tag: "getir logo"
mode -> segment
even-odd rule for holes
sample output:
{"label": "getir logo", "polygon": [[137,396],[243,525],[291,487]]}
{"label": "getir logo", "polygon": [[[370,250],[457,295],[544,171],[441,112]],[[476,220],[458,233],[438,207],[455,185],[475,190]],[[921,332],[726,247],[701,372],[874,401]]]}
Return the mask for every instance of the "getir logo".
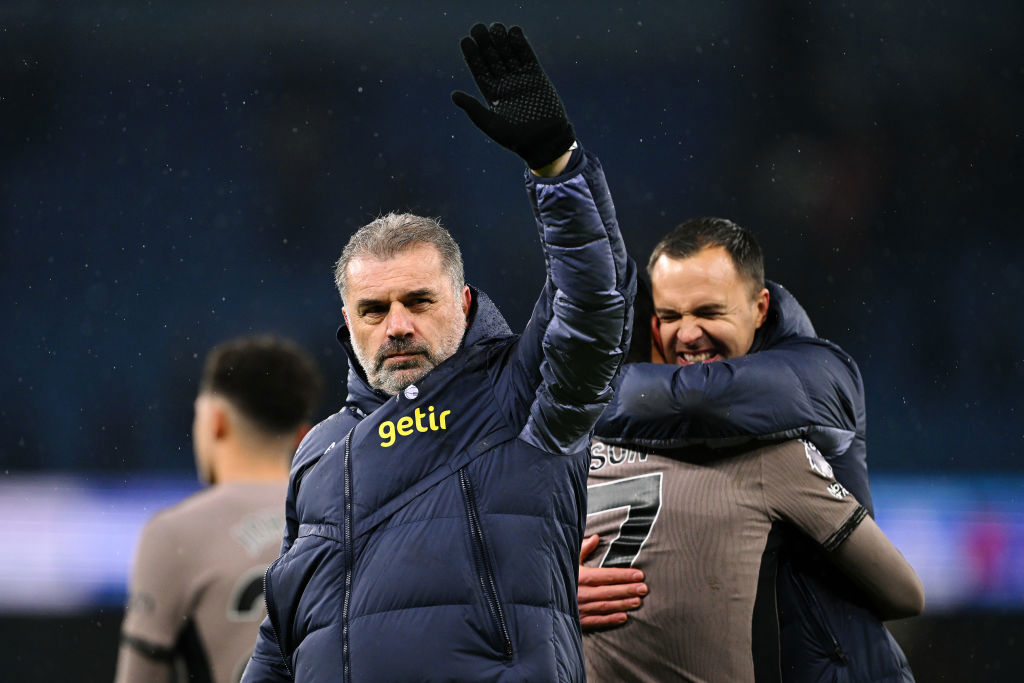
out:
{"label": "getir logo", "polygon": [[[452,411],[445,410],[436,415],[433,406],[429,406],[425,413],[422,408],[416,407],[413,416],[404,416],[398,419],[397,424],[391,421],[384,421],[379,426],[379,435],[383,440],[380,445],[385,448],[391,446],[395,443],[397,436],[409,436],[413,431],[422,432],[442,430],[447,430],[446,418]],[[424,425],[424,419],[428,423]]]}

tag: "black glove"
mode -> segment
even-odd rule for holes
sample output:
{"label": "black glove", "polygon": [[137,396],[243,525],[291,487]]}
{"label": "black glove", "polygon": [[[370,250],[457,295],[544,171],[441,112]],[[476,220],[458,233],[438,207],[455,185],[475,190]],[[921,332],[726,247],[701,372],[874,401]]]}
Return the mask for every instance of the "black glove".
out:
{"label": "black glove", "polygon": [[487,107],[466,92],[458,91],[452,93],[452,101],[466,112],[474,124],[496,142],[521,156],[531,169],[539,169],[553,162],[573,145],[576,136],[553,85],[544,72],[520,27],[514,26],[506,32],[504,25],[494,22],[489,29],[482,24],[475,24],[460,44],[464,57],[476,83],[487,102]]}

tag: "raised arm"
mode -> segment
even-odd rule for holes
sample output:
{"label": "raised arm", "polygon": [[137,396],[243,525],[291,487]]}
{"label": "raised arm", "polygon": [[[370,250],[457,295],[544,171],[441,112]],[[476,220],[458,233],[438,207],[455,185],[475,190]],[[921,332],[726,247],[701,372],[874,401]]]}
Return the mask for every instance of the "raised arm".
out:
{"label": "raised arm", "polygon": [[458,91],[452,93],[452,101],[466,112],[472,122],[494,141],[519,155],[536,175],[550,177],[561,174],[568,160],[568,152],[575,142],[575,133],[555,88],[543,70],[521,28],[515,25],[507,32],[503,24],[495,23],[488,28],[482,24],[475,24],[460,44],[465,60],[486,103],[482,103],[467,93]]}
{"label": "raised arm", "polygon": [[600,162],[577,146],[574,133],[558,95],[519,28],[493,24],[488,28],[478,24],[462,42],[463,55],[487,104],[461,92],[453,93],[453,99],[488,136],[522,157],[529,167],[527,186],[544,249],[547,276],[544,292],[506,370],[517,377],[507,384],[516,392],[511,412],[528,416],[521,437],[548,451],[573,452],[587,447],[594,423],[612,393],[611,383],[624,354],[631,326],[631,305],[635,292],[635,266],[627,256]]}

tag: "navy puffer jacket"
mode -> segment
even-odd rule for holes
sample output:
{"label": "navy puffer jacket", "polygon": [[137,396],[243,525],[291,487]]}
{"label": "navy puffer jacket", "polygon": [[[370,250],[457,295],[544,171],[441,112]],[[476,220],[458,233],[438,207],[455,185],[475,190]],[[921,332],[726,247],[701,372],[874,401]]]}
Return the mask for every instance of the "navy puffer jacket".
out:
{"label": "navy puffer jacket", "polygon": [[401,395],[390,397],[369,389],[343,329],[338,335],[350,353],[349,398],[345,408],[316,427],[301,444],[294,461],[286,507],[287,525],[281,555],[266,573],[267,618],[243,680],[352,681],[580,681],[584,675],[576,599],[577,558],[584,526],[588,446],[595,420],[611,396],[611,384],[627,345],[636,269],[626,255],[598,159],[577,150],[566,173],[552,180],[526,176],[545,253],[547,280],[523,335],[513,335],[490,299],[475,289],[468,330],[461,349]]}
{"label": "navy puffer jacket", "polygon": [[[866,420],[863,381],[855,361],[837,345],[817,337],[807,314],[794,297],[780,285],[769,282],[770,310],[747,356],[688,367],[637,362],[624,365],[617,381],[617,392],[596,426],[596,437],[609,444],[669,450],[691,444],[730,445],[753,439],[805,438],[813,442],[830,463],[836,477],[873,516],[866,457]],[[905,656],[882,622],[864,605],[858,591],[801,535],[789,532],[780,554],[776,586],[780,624],[782,680],[788,683],[848,682],[909,683],[914,680]]]}

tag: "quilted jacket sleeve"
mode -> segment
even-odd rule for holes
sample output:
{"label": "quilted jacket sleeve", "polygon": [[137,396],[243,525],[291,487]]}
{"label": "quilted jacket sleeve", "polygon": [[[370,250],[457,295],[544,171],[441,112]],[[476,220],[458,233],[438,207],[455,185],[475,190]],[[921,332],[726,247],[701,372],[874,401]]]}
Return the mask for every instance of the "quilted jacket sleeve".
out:
{"label": "quilted jacket sleeve", "polygon": [[588,446],[594,423],[612,394],[611,384],[627,348],[631,329],[632,303],[636,286],[636,268],[625,249],[601,165],[596,157],[577,149],[566,172],[554,178],[540,178],[527,173],[527,187],[544,249],[547,278],[544,289],[517,347],[513,371],[505,374],[518,404],[528,408],[528,417],[520,437],[547,452],[574,453]]}
{"label": "quilted jacket sleeve", "polygon": [[864,400],[862,380],[854,360],[833,344],[815,338],[794,337],[772,348],[735,359],[706,364],[686,366],[632,363],[623,367],[615,397],[596,426],[597,437],[612,444],[664,448],[750,437],[772,439],[806,436],[824,450],[843,454],[856,438],[863,438]]}

